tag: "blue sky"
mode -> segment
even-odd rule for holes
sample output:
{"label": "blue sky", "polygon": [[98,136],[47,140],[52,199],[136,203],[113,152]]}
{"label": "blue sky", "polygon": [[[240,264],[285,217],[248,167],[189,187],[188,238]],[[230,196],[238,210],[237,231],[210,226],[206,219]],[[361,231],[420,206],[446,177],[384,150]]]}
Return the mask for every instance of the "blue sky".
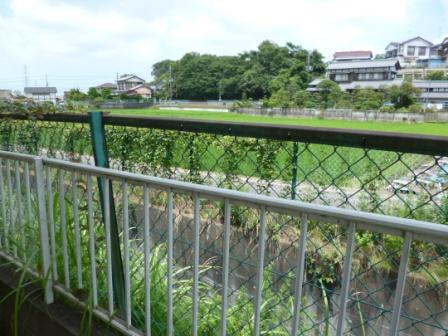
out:
{"label": "blue sky", "polygon": [[391,41],[400,41],[419,35],[437,44],[448,32],[448,0],[235,0],[168,0],[164,1],[142,0],[127,1],[123,0],[100,1],[96,0],[0,0],[0,88],[24,89],[24,67],[27,66],[29,85],[44,85],[46,75],[50,85],[56,86],[60,92],[75,87],[83,89],[108,81],[113,81],[118,73],[135,73],[149,80],[152,63],[168,58],[178,58],[190,51],[218,54],[235,54],[244,50],[254,49],[265,38],[281,44],[289,41],[309,49],[316,48],[328,58],[337,50],[369,49],[378,53]]}

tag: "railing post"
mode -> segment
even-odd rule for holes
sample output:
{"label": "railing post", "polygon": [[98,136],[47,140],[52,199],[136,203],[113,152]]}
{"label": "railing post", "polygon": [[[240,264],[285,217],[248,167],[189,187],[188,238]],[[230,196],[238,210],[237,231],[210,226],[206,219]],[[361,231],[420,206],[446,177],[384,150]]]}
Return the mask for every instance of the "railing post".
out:
{"label": "railing post", "polygon": [[44,289],[45,302],[48,304],[52,303],[54,300],[53,286],[51,270],[51,263],[49,239],[47,218],[45,197],[44,190],[44,184],[43,165],[42,158],[34,158],[35,168],[36,190],[37,196],[38,218],[40,238],[42,265],[42,269],[45,286]]}
{"label": "railing post", "polygon": [[[103,220],[105,222],[106,213],[105,215],[106,202],[108,202],[110,219],[110,225],[112,264],[113,290],[118,309],[122,316],[125,316],[125,286],[123,264],[121,256],[119,231],[117,223],[114,198],[113,199],[112,181],[108,180],[109,188],[109,197],[105,197],[104,189],[105,187],[103,179],[99,177],[97,179],[101,205]],[[93,152],[96,166],[105,168],[109,168],[109,161],[107,153],[107,149],[104,129],[103,116],[103,112],[89,112],[89,119]]]}

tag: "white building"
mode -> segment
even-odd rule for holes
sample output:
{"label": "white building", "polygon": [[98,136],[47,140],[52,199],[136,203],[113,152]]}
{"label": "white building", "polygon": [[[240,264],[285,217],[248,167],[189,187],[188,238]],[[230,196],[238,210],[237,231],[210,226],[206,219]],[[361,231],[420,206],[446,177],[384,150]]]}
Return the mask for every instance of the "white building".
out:
{"label": "white building", "polygon": [[131,74],[125,74],[127,75],[122,75],[117,81],[117,91],[120,91],[125,92],[140,85],[145,84],[145,80],[135,75]]}
{"label": "white building", "polygon": [[399,60],[400,64],[403,68],[410,67],[417,67],[420,62],[427,62],[431,55],[431,48],[433,47],[433,43],[419,36],[410,39],[402,42],[391,42],[386,46],[385,51],[385,58],[393,58]]}
{"label": "white building", "polygon": [[56,87],[25,87],[24,89],[24,93],[26,97],[38,102],[43,102],[48,101],[52,102],[56,105],[56,97],[57,91]]}

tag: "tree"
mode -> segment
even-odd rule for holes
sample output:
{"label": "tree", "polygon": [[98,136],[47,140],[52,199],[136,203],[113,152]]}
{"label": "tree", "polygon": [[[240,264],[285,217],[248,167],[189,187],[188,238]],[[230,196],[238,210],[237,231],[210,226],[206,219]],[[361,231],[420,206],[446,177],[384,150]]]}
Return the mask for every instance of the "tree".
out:
{"label": "tree", "polygon": [[[263,41],[256,50],[247,51],[235,56],[218,56],[191,52],[186,54],[179,60],[164,60],[153,65],[152,74],[154,78],[153,84],[157,89],[157,97],[162,98],[173,97],[181,99],[216,99],[220,96],[225,99],[240,99],[246,97],[257,99],[268,97],[280,90],[286,90],[291,97],[294,91],[305,89],[312,78],[324,74],[325,66],[322,55],[316,50],[311,52],[291,43],[281,46],[271,41]],[[308,60],[312,69],[307,69]]]}
{"label": "tree", "polygon": [[70,89],[69,91],[65,93],[65,98],[70,101],[83,101],[87,99],[87,95],[79,90],[80,89]]}
{"label": "tree", "polygon": [[100,97],[100,93],[98,91],[95,87],[90,87],[88,90],[87,95],[89,99],[93,101],[94,100],[96,99],[94,98]]}
{"label": "tree", "polygon": [[417,99],[420,94],[420,90],[412,85],[412,83],[408,81],[404,81],[400,86],[396,85],[392,85],[388,90],[389,97],[391,102],[393,103],[395,108],[406,108],[415,103]]}
{"label": "tree", "polygon": [[338,84],[333,81],[327,79],[323,79],[316,87],[318,92],[319,97],[323,105],[323,108],[327,109],[328,108],[335,105],[341,95],[341,90]]}
{"label": "tree", "polygon": [[110,88],[102,88],[101,92],[100,93],[101,98],[104,98],[102,99],[106,100],[111,98],[111,92],[112,92]]}
{"label": "tree", "polygon": [[358,110],[375,110],[380,108],[384,103],[380,92],[376,91],[372,88],[357,88],[353,91],[352,95],[353,107]]}
{"label": "tree", "polygon": [[448,80],[448,75],[445,75],[445,72],[442,70],[434,70],[436,71],[432,71],[428,72],[425,79],[430,80]]}

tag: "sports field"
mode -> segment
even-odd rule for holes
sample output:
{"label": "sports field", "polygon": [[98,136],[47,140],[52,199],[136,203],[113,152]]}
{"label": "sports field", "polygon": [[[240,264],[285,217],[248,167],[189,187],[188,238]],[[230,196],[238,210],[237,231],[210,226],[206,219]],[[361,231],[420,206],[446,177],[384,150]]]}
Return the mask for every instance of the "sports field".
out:
{"label": "sports field", "polygon": [[245,122],[256,122],[287,125],[295,125],[336,128],[346,128],[364,130],[410,133],[448,136],[448,123],[424,123],[374,122],[339,120],[310,119],[289,117],[272,117],[245,115],[231,112],[211,112],[179,110],[140,109],[139,109],[115,109],[110,111],[110,113],[128,115],[139,115],[165,117],[198,119],[222,121]]}

